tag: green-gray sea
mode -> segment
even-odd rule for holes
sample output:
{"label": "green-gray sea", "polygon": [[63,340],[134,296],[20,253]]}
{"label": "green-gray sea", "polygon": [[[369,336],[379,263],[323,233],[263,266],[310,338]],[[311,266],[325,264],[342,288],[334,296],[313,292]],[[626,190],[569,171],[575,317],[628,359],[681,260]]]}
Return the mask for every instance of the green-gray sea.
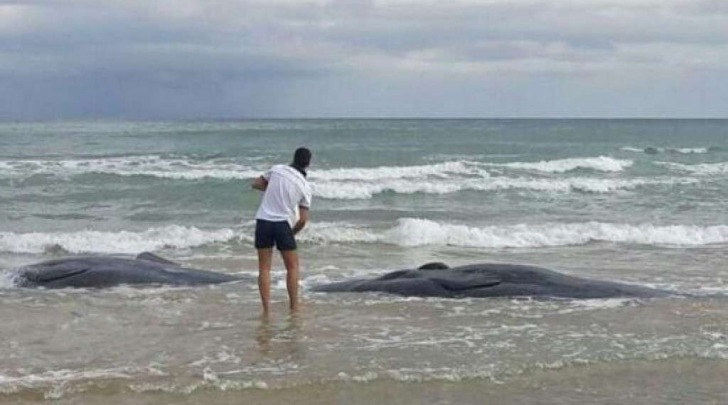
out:
{"label": "green-gray sea", "polygon": [[[728,120],[415,120],[267,120],[144,122],[106,121],[0,123],[0,404],[28,404],[46,400],[61,404],[259,403],[344,404],[394,403],[637,404],[728,403],[728,165]],[[195,268],[256,275],[256,254],[251,242],[259,194],[248,183],[274,164],[288,163],[299,145],[313,150],[309,176],[314,192],[311,223],[300,235],[304,308],[295,316],[289,316],[281,259],[274,260],[273,316],[262,320],[256,284],[247,282],[192,288],[122,286],[104,290],[31,290],[14,285],[14,269],[26,264],[71,255],[133,255],[146,250]],[[489,261],[533,264],[575,275],[644,285],[694,295],[689,298],[575,300],[406,298],[381,294],[326,294],[309,291],[312,285],[415,267],[432,260],[455,265]]]}

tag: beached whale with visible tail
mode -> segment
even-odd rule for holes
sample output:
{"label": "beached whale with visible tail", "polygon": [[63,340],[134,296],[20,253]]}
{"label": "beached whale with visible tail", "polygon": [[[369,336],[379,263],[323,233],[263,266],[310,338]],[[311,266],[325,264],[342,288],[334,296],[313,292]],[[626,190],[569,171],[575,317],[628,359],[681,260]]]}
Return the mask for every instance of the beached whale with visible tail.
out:
{"label": "beached whale with visible tail", "polygon": [[360,279],[333,283],[314,287],[313,291],[324,292],[381,292],[407,296],[459,298],[466,297],[543,297],[589,299],[620,297],[638,297],[642,298],[668,296],[669,292],[640,286],[621,283],[588,279],[567,275],[543,268],[528,265],[488,263],[468,265],[451,268],[441,263],[429,263],[416,269],[398,270],[373,279]]}
{"label": "beached whale with visible tail", "polygon": [[83,288],[103,288],[121,285],[163,285],[186,286],[216,284],[242,280],[240,276],[188,268],[145,251],[134,258],[127,258],[99,256],[75,257],[51,260],[22,267],[17,270],[15,278],[17,286],[25,287],[64,288],[70,287]]}

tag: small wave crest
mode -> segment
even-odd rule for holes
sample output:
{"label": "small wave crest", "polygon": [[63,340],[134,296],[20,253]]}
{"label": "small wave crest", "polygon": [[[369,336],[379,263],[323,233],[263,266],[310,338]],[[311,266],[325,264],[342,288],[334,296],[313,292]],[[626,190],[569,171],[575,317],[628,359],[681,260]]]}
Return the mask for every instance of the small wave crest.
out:
{"label": "small wave crest", "polygon": [[[700,226],[682,225],[621,224],[599,222],[522,224],[475,227],[415,218],[400,218],[395,226],[385,229],[347,223],[328,222],[312,224],[297,237],[301,242],[314,245],[363,243],[368,244],[380,243],[406,247],[425,246],[447,246],[493,248],[530,248],[581,245],[593,242],[605,242],[662,246],[692,247],[728,243],[728,225]],[[139,232],[126,231],[108,232],[86,230],[77,232],[55,233],[22,233],[0,232],[0,251],[12,253],[35,254],[46,254],[49,247],[61,247],[64,253],[77,254],[87,253],[98,254],[133,254],[149,250],[194,248],[215,243],[226,243],[251,242],[253,231],[247,226],[240,230],[227,229],[203,230],[193,227],[172,225]],[[0,285],[12,285],[12,280],[0,278]]]}
{"label": "small wave crest", "polygon": [[[16,272],[12,271],[0,271],[0,289],[7,289],[15,287],[17,285],[16,280],[17,276]],[[2,380],[2,376],[0,376],[0,383]]]}
{"label": "small wave crest", "polygon": [[370,168],[342,168],[312,171],[311,181],[322,180],[329,181],[340,180],[359,180],[367,181],[389,179],[424,178],[432,176],[444,178],[453,175],[475,175],[487,177],[488,173],[484,170],[478,167],[478,163],[467,161],[452,161],[426,165],[404,166],[385,166]]}
{"label": "small wave crest", "polygon": [[660,226],[649,224],[641,224],[637,225],[594,222],[558,224],[554,223],[475,227],[414,218],[401,218],[395,227],[383,230],[360,227],[342,226],[333,223],[312,228],[301,237],[303,241],[319,244],[334,243],[382,243],[408,247],[423,246],[447,246],[493,248],[528,248],[582,245],[592,242],[604,242],[666,246],[694,247],[715,244],[728,243],[728,225],[705,226],[673,225]]}
{"label": "small wave crest", "polygon": [[52,251],[58,251],[76,254],[81,253],[111,253],[134,254],[147,250],[157,250],[165,248],[189,248],[217,242],[224,242],[234,238],[237,233],[231,229],[205,230],[194,227],[188,227],[176,225],[165,226],[138,232],[127,231],[109,232],[87,230],[75,232],[62,232],[44,233],[40,232],[26,233],[0,232],[0,251],[6,252],[40,254]]}
{"label": "small wave crest", "polygon": [[457,181],[437,179],[394,179],[370,182],[345,181],[319,182],[313,184],[314,194],[319,197],[326,199],[369,199],[378,194],[389,192],[404,194],[422,193],[427,194],[447,194],[465,191],[496,191],[519,190],[535,192],[544,192],[561,193],[578,192],[599,194],[616,192],[622,190],[632,190],[641,186],[687,184],[694,183],[698,180],[673,178],[657,179],[606,179],[586,177],[575,177],[555,179],[516,177],[498,177],[461,179]]}
{"label": "small wave crest", "polygon": [[693,164],[694,165],[670,162],[655,162],[655,164],[669,168],[677,171],[690,173],[697,175],[720,175],[728,173],[728,162],[713,163]]}
{"label": "small wave crest", "polygon": [[633,160],[617,159],[605,156],[599,156],[597,157],[571,158],[536,162],[516,162],[497,164],[488,164],[492,166],[498,166],[513,169],[535,171],[549,173],[563,173],[580,169],[585,170],[590,170],[602,172],[620,172],[633,165]]}
{"label": "small wave crest", "polygon": [[0,175],[25,177],[39,174],[69,176],[87,174],[109,174],[121,176],[143,176],[184,180],[197,180],[207,178],[223,179],[224,180],[254,178],[262,172],[255,168],[225,159],[201,160],[183,157],[152,155],[133,156],[62,160],[10,160],[0,161]]}
{"label": "small wave crest", "polygon": [[673,148],[651,147],[640,148],[636,147],[626,146],[619,149],[622,151],[636,153],[655,154],[669,152],[667,153],[688,154],[707,154],[718,149],[714,147]]}
{"label": "small wave crest", "polygon": [[487,247],[496,248],[519,247],[540,247],[580,245],[595,241],[666,246],[697,246],[724,243],[728,242],[728,226],[722,225],[704,227],[684,225],[658,226],[649,224],[634,225],[593,222],[582,223],[493,226],[478,228],[461,225],[443,224],[428,220],[407,218],[400,220],[399,225],[386,233],[387,239],[406,246],[433,245],[449,245],[469,247]]}
{"label": "small wave crest", "polygon": [[[75,175],[93,173],[126,176],[146,176],[164,178],[197,180],[202,178],[233,179],[247,179],[255,177],[268,168],[261,161],[252,166],[226,158],[203,159],[181,156],[146,155],[82,159],[56,160],[52,159],[20,160],[0,160],[0,174],[15,176],[29,176],[37,174],[60,175]],[[316,181],[341,181],[346,180],[369,181],[387,179],[400,179],[438,177],[467,176],[488,177],[485,167],[496,167],[552,173],[562,173],[579,169],[584,169],[602,172],[620,172],[634,164],[631,160],[617,159],[605,156],[574,158],[534,162],[493,163],[458,160],[422,165],[337,168],[317,168],[311,171],[311,180]]]}

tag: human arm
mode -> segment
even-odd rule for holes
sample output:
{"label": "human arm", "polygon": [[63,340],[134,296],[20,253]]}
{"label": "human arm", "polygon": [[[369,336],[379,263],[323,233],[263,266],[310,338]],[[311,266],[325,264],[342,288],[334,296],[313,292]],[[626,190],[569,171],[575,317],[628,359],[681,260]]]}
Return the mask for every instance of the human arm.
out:
{"label": "human arm", "polygon": [[292,230],[294,235],[295,235],[302,230],[305,226],[309,219],[309,208],[307,207],[299,206],[299,218]]}
{"label": "human arm", "polygon": [[251,182],[251,186],[252,188],[257,190],[264,191],[267,189],[268,184],[268,180],[263,176],[259,176],[259,177],[255,179]]}

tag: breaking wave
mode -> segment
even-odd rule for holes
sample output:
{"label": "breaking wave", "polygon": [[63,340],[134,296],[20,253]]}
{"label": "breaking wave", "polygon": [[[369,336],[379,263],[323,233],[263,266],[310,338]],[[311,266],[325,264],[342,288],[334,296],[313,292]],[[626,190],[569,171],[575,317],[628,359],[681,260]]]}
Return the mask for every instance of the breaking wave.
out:
{"label": "breaking wave", "polygon": [[74,254],[83,253],[111,253],[134,254],[147,250],[157,250],[165,248],[189,248],[217,242],[224,242],[234,238],[237,234],[233,229],[204,230],[194,227],[188,227],[175,225],[153,228],[140,232],[125,231],[111,232],[88,230],[73,232],[58,232],[44,233],[40,232],[26,233],[0,232],[0,251],[4,252],[40,254],[50,251],[63,251]]}
{"label": "breaking wave", "polygon": [[670,162],[656,162],[654,163],[677,171],[690,173],[697,175],[719,175],[728,173],[728,162],[713,163],[693,164],[693,165]]}
{"label": "breaking wave", "polygon": [[[195,180],[204,178],[228,179],[247,179],[255,177],[268,167],[261,162],[257,162],[253,165],[247,165],[227,158],[203,159],[175,156],[147,155],[63,160],[0,160],[0,174],[7,176],[29,176],[37,174],[62,175],[75,175],[92,173],[125,176],[147,176],[152,177]],[[573,158],[547,161],[531,162],[491,163],[459,160],[424,165],[341,168],[317,168],[311,171],[311,180],[316,181],[341,181],[345,180],[368,181],[387,179],[434,178],[446,178],[454,176],[466,176],[488,177],[485,167],[500,167],[549,173],[562,173],[579,169],[585,169],[602,172],[619,172],[633,165],[632,161],[600,156],[588,158]]]}
{"label": "breaking wave", "polygon": [[641,148],[633,147],[626,146],[619,149],[626,152],[640,153],[651,154],[663,153],[665,152],[681,154],[706,154],[712,151],[716,150],[716,148],[712,147],[679,148],[672,148],[650,147]]}
{"label": "breaking wave", "polygon": [[87,174],[109,174],[121,176],[141,176],[187,180],[195,180],[209,178],[228,180],[237,179],[248,179],[259,175],[261,170],[226,159],[200,160],[181,157],[169,157],[157,155],[113,157],[87,159],[59,160],[10,160],[0,161],[0,175],[20,177],[40,174],[68,176]]}
{"label": "breaking wave", "polygon": [[478,167],[478,163],[467,161],[453,161],[426,165],[404,166],[386,166],[370,168],[343,168],[323,170],[312,170],[311,181],[322,180],[329,181],[340,180],[353,180],[368,181],[390,179],[426,178],[430,176],[444,178],[454,175],[475,175],[488,177],[488,173],[484,170]]}
{"label": "breaking wave", "polygon": [[[389,228],[371,227],[348,223],[329,222],[313,223],[298,237],[301,242],[317,245],[335,244],[378,243],[407,247],[422,246],[444,246],[498,248],[530,248],[581,245],[593,242],[606,242],[663,246],[695,247],[716,244],[728,243],[728,225],[701,226],[685,225],[622,224],[598,222],[522,224],[477,227],[412,218],[403,218],[398,220],[396,225]],[[108,232],[86,230],[75,232],[43,233],[22,233],[0,232],[0,251],[13,253],[40,254],[56,251],[73,254],[91,253],[106,254],[136,254],[142,251],[195,248],[217,243],[222,244],[250,243],[253,239],[253,224],[247,224],[238,229],[201,230],[197,228],[174,225],[137,232],[128,231]]]}
{"label": "breaking wave", "polygon": [[563,173],[580,169],[597,171],[602,172],[620,172],[633,165],[633,160],[616,159],[604,156],[597,157],[573,158],[534,162],[515,162],[499,164],[487,164],[491,166],[497,166],[521,170],[528,170],[549,173]]}
{"label": "breaking wave", "polygon": [[447,180],[429,179],[396,179],[372,182],[319,182],[313,184],[314,194],[319,197],[326,199],[369,199],[375,195],[387,192],[393,192],[401,194],[423,193],[428,194],[448,194],[463,191],[494,191],[517,190],[540,192],[552,192],[563,193],[574,192],[593,193],[597,194],[614,192],[622,190],[632,190],[642,186],[688,184],[698,182],[694,179],[667,178],[663,179],[606,179],[583,177],[574,177],[557,179],[513,177],[489,177],[476,179],[470,178],[457,181]]}
{"label": "breaking wave", "polygon": [[728,225],[704,226],[679,225],[621,224],[596,222],[574,223],[565,223],[523,224],[499,226],[473,227],[458,224],[442,223],[424,219],[402,218],[394,227],[382,230],[338,224],[320,224],[302,235],[302,240],[313,243],[384,243],[408,247],[417,246],[448,246],[494,248],[525,248],[581,245],[597,241],[606,242],[666,246],[676,246],[693,247],[713,244],[728,243]]}

